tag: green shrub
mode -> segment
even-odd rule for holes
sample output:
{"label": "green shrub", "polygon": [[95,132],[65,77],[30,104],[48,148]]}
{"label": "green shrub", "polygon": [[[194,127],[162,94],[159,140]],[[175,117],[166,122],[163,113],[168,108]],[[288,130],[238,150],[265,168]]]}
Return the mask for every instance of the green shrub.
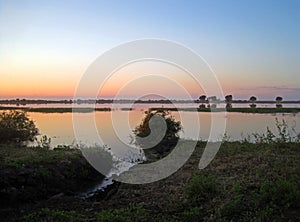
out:
{"label": "green shrub", "polygon": [[280,179],[277,180],[273,182],[266,182],[261,185],[260,190],[260,199],[262,204],[264,205],[268,205],[276,207],[284,210],[289,208],[292,207],[300,206],[300,193],[299,188],[296,183],[290,180]]}
{"label": "green shrub", "polygon": [[200,207],[194,207],[186,210],[182,213],[182,217],[183,221],[199,221],[205,214],[206,213],[204,209]]}
{"label": "green shrub", "polygon": [[96,214],[98,221],[105,222],[132,222],[149,221],[149,216],[146,211],[145,209],[138,205],[131,205],[130,207],[121,209],[107,210]]}
{"label": "green shrub", "polygon": [[277,129],[277,135],[270,130],[268,126],[267,128],[267,132],[262,134],[254,133],[252,134],[254,138],[256,143],[277,144],[281,145],[292,142],[300,142],[300,134],[296,131],[294,127],[289,127],[287,123],[284,119],[280,122],[277,117],[275,120],[275,124]]}
{"label": "green shrub", "polygon": [[197,204],[203,202],[208,201],[214,197],[215,197],[218,192],[218,186],[214,177],[210,175],[208,175],[196,174],[190,181],[186,186],[185,189],[185,194],[187,195],[189,202]]}
{"label": "green shrub", "polygon": [[37,212],[35,212],[25,216],[23,219],[23,221],[28,222],[38,222],[42,221],[55,222],[63,222],[67,221],[72,222],[78,222],[85,221],[82,215],[78,214],[73,211],[68,212],[68,211],[55,210],[51,210],[47,208],[44,208]]}
{"label": "green shrub", "polygon": [[278,219],[279,215],[278,217],[278,212],[271,207],[267,206],[262,209],[260,209],[255,212],[257,220],[262,221],[276,221],[276,217],[278,221]]}
{"label": "green shrub", "polygon": [[[146,116],[145,117],[142,121],[140,125],[136,127],[134,131],[135,135],[142,138],[147,136],[151,133],[155,133],[151,131],[149,125],[150,119],[156,116],[162,117],[166,124],[167,128],[163,141],[167,141],[165,140],[171,141],[179,138],[178,134],[181,129],[182,129],[180,121],[176,121],[173,116],[170,115],[169,112],[161,110],[156,110],[158,111],[152,111],[146,112]],[[143,145],[137,138],[137,141],[136,141],[139,145],[143,146]],[[156,124],[161,124],[158,122],[153,123]],[[155,127],[157,126],[154,125],[154,129],[156,129]],[[158,125],[157,125],[158,128],[160,126]]]}
{"label": "green shrub", "polygon": [[38,130],[35,125],[33,121],[29,119],[26,112],[22,111],[12,110],[12,111],[0,113],[0,144],[14,143],[18,144],[22,144],[29,141],[34,141],[38,132]]}
{"label": "green shrub", "polygon": [[[136,136],[134,144],[144,149],[146,155],[154,151],[161,155],[167,153],[175,147],[178,141],[179,137],[178,133],[182,128],[180,121],[176,121],[174,117],[168,112],[163,110],[157,110],[151,111],[146,112],[146,116],[142,121],[140,125],[137,126],[133,132]],[[162,128],[161,121],[156,117],[161,117],[164,122],[166,127],[166,131],[163,131],[163,126]],[[149,125],[149,124],[152,126],[152,132]],[[150,139],[148,136],[151,134]],[[152,148],[150,149],[145,149],[146,148]],[[148,137],[147,139],[144,137]],[[161,134],[164,133],[164,135]]]}

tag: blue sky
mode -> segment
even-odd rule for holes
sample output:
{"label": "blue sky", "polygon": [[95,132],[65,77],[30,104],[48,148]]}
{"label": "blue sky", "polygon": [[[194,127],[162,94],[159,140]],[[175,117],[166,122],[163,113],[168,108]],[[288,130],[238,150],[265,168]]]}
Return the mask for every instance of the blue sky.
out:
{"label": "blue sky", "polygon": [[[81,75],[88,66],[95,58],[111,48],[125,42],[143,38],[160,38],[175,41],[187,46],[197,52],[210,64],[220,81],[225,93],[231,93],[237,98],[248,98],[253,94],[262,99],[273,99],[277,94],[289,99],[300,99],[300,55],[300,1],[228,1],[160,1],[156,0],[148,1],[13,1],[0,1],[0,72],[3,78],[0,84],[0,97],[17,96],[51,96],[51,90],[70,95]],[[58,80],[70,85],[65,86],[53,84]],[[30,87],[23,86],[24,81],[32,82]],[[48,86],[41,87],[46,81]]]}

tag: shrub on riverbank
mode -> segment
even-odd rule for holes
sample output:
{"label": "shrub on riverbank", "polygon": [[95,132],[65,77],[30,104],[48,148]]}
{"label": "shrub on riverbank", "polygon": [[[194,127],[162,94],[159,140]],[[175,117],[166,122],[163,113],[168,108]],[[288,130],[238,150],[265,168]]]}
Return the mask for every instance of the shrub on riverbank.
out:
{"label": "shrub on riverbank", "polygon": [[23,202],[31,202],[37,200],[46,199],[56,194],[62,193],[69,194],[78,191],[92,181],[100,181],[104,177],[93,168],[89,164],[82,155],[80,149],[60,149],[58,148],[53,150],[43,149],[39,147],[24,147],[21,149],[15,146],[5,146],[0,149],[1,162],[0,165],[0,196],[3,204],[19,204]]}
{"label": "shrub on riverbank", "polygon": [[22,144],[29,141],[34,141],[35,138],[38,133],[38,130],[35,125],[33,121],[29,119],[26,112],[22,111],[14,110],[10,110],[12,111],[8,111],[0,113],[0,144],[14,143],[15,144]]}
{"label": "shrub on riverbank", "polygon": [[134,129],[134,133],[136,137],[135,140],[135,145],[136,145],[143,149],[145,154],[147,158],[151,159],[155,156],[163,156],[167,153],[171,151],[176,145],[179,139],[179,135],[178,133],[182,130],[182,126],[180,121],[176,121],[174,117],[167,111],[159,110],[154,111],[150,111],[146,112],[146,115],[142,121],[140,125],[139,125]]}

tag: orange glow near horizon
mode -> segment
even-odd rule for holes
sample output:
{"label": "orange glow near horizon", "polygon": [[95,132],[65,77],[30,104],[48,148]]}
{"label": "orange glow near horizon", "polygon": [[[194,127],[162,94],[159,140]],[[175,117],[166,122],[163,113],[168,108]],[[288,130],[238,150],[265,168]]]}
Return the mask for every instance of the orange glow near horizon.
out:
{"label": "orange glow near horizon", "polygon": [[23,61],[18,64],[13,65],[11,61],[0,67],[1,78],[0,87],[0,98],[6,98],[17,97],[21,98],[34,97],[73,97],[78,81],[84,70],[84,66],[80,63],[70,67],[68,64],[55,62],[47,64],[46,61],[37,60],[36,63],[28,62],[27,63]]}
{"label": "orange glow near horizon", "polygon": [[117,71],[110,76],[103,85],[103,86],[100,90],[99,97],[114,97],[121,89],[123,97],[130,97],[130,95],[143,95],[148,92],[156,93],[168,96],[172,98],[180,98],[179,88],[183,88],[191,95],[197,95],[203,93],[201,87],[189,74],[182,70],[172,65],[155,61],[149,61],[145,62],[139,62],[130,64]]}
{"label": "orange glow near horizon", "polygon": [[[144,62],[139,62],[130,64],[113,73],[103,84],[102,89],[99,85],[99,98],[114,98],[119,91],[124,87],[121,96],[124,98],[130,98],[134,96],[142,96],[146,89],[151,90],[155,93],[161,94],[173,99],[182,98],[177,88],[184,88],[194,100],[204,93],[208,96],[201,87],[189,74],[177,67],[169,64],[155,61],[148,61]],[[0,67],[1,78],[0,87],[0,98],[41,98],[45,97],[62,98],[72,98],[75,93],[77,85],[82,75],[88,66],[88,62],[75,64],[71,68],[66,64],[46,65],[44,61],[43,64],[36,65],[28,63],[14,67],[10,62]],[[227,94],[232,94],[235,99],[247,99],[253,95],[260,99],[264,97],[275,98],[275,96],[279,96],[276,87],[259,87],[259,79],[254,79],[249,75],[245,76],[245,82],[238,79],[227,74],[217,76],[225,96]],[[93,98],[98,95],[92,95],[87,88],[83,93],[82,97]],[[288,98],[288,91],[285,95],[279,95]],[[180,85],[174,85],[174,82]]]}
{"label": "orange glow near horizon", "polygon": [[13,81],[15,82],[9,84],[1,83],[0,94],[1,97],[45,97],[58,96],[56,97],[65,96],[73,96],[75,87],[76,87],[76,82],[75,84],[71,82],[67,83],[52,81],[50,83],[50,81],[44,84],[40,84],[37,82],[30,82],[30,83],[23,81]]}

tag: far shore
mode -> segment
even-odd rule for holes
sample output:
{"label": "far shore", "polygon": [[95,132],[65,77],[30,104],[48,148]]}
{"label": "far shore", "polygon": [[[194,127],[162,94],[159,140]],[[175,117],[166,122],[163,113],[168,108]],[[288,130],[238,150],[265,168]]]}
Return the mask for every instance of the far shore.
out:
{"label": "far shore", "polygon": [[[171,108],[153,107],[148,109],[151,111],[160,110],[174,112],[182,111],[189,112],[229,112],[252,113],[262,113],[260,114],[269,113],[300,113],[300,108],[293,107],[269,108],[271,107],[257,108],[244,107],[230,108],[192,108],[194,107],[188,108]],[[104,112],[109,112],[113,110],[109,107],[94,108],[90,107],[75,108],[69,107],[35,107],[35,108],[15,106],[0,106],[0,110],[22,110],[27,112],[50,113],[72,113],[70,112],[79,113]],[[135,108],[123,108],[125,107],[119,109],[122,111],[131,111]]]}
{"label": "far shore", "polygon": [[[73,99],[65,100],[53,100],[31,99],[6,99],[4,100],[0,100],[0,105],[17,105],[40,104],[109,104],[113,103],[120,104],[131,104],[135,103],[140,104],[149,104],[153,103],[166,104],[176,103],[178,104],[193,103],[202,104],[200,103],[208,104],[209,102],[207,100],[202,102],[198,99],[194,100],[182,100],[178,99],[168,100],[157,100],[153,99],[149,100],[140,100],[122,99],[118,100],[106,99],[83,99],[71,100]],[[231,103],[241,103],[250,104],[254,103],[259,104],[275,104],[279,102],[273,100],[258,100],[254,102],[247,100],[232,100]],[[300,104],[300,100],[284,100],[279,103],[284,104]],[[210,102],[211,103],[222,104],[227,101],[218,99]]]}

